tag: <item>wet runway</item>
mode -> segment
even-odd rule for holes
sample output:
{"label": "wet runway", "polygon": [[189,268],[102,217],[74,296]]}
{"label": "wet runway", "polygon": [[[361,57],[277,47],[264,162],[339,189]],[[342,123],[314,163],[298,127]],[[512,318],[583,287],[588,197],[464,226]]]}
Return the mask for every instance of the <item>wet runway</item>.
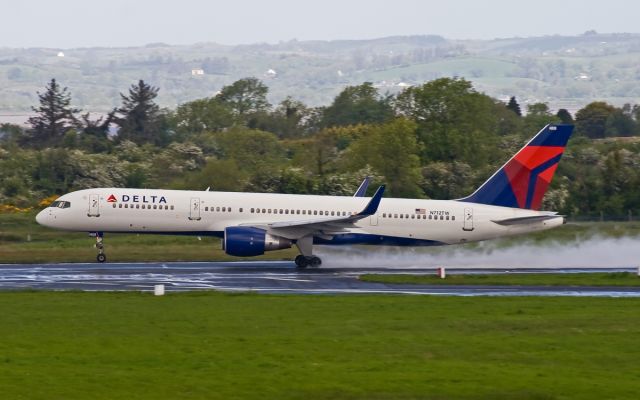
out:
{"label": "wet runway", "polygon": [[[449,295],[464,296],[588,296],[611,297],[640,297],[640,288],[598,287],[575,287],[571,286],[551,287],[521,286],[456,286],[385,284],[359,281],[358,276],[367,273],[390,274],[435,274],[434,268],[397,269],[393,268],[324,268],[297,270],[291,262],[207,262],[203,263],[143,263],[73,264],[30,264],[26,265],[10,264],[0,265],[0,290],[18,290],[22,289],[110,291],[121,290],[152,291],[155,284],[164,284],[167,292],[195,290],[246,291],[270,293],[340,294],[345,293],[378,294]],[[489,269],[457,269],[447,269],[447,274],[464,273],[488,273],[561,272],[565,273],[584,272],[636,272],[633,268],[597,269]]]}

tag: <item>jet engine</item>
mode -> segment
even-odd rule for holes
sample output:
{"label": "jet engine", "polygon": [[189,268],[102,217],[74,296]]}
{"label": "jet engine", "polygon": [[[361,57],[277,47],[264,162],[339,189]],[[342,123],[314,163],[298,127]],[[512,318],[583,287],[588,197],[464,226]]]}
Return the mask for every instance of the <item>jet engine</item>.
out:
{"label": "jet engine", "polygon": [[227,227],[224,232],[223,249],[229,255],[244,257],[261,255],[268,251],[290,248],[292,245],[292,241],[285,238],[268,234],[265,230],[252,227]]}

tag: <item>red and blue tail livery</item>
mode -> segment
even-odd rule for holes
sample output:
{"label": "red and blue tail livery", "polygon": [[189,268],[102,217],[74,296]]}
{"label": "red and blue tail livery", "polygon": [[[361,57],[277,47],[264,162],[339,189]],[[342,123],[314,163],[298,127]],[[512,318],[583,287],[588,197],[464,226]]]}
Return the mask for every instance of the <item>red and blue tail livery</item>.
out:
{"label": "red and blue tail livery", "polygon": [[544,127],[537,135],[481,186],[474,193],[460,201],[515,208],[539,210],[545,193],[551,182],[561,157],[573,130],[573,125],[550,124]]}

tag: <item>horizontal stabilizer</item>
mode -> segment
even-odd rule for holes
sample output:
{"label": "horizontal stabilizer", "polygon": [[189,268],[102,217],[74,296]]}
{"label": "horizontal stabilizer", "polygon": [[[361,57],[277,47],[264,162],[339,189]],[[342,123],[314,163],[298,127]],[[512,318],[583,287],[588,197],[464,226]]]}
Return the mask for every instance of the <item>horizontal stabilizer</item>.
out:
{"label": "horizontal stabilizer", "polygon": [[553,215],[545,215],[522,217],[512,218],[500,220],[492,220],[494,223],[505,226],[522,225],[530,224],[544,221],[564,216],[555,214]]}

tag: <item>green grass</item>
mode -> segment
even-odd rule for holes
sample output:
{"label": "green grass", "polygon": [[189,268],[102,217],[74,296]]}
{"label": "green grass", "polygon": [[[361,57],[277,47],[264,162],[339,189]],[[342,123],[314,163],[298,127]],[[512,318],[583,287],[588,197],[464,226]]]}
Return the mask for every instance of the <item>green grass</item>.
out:
{"label": "green grass", "polygon": [[3,399],[227,399],[232,398],[269,399],[637,399],[640,388],[640,347],[636,344],[640,333],[640,299],[558,298],[465,298],[410,296],[276,296],[206,292],[168,295],[160,298],[140,293],[8,292],[0,293],[0,384]]}
{"label": "green grass", "polygon": [[415,275],[403,274],[391,275],[369,274],[359,276],[361,280],[369,282],[436,285],[503,285],[508,286],[512,285],[533,286],[614,286],[619,287],[640,286],[640,277],[636,274],[625,272],[615,273],[575,273],[565,274],[543,273],[534,274],[530,273],[486,274],[479,275],[469,274],[448,274],[444,280],[435,275]]}

